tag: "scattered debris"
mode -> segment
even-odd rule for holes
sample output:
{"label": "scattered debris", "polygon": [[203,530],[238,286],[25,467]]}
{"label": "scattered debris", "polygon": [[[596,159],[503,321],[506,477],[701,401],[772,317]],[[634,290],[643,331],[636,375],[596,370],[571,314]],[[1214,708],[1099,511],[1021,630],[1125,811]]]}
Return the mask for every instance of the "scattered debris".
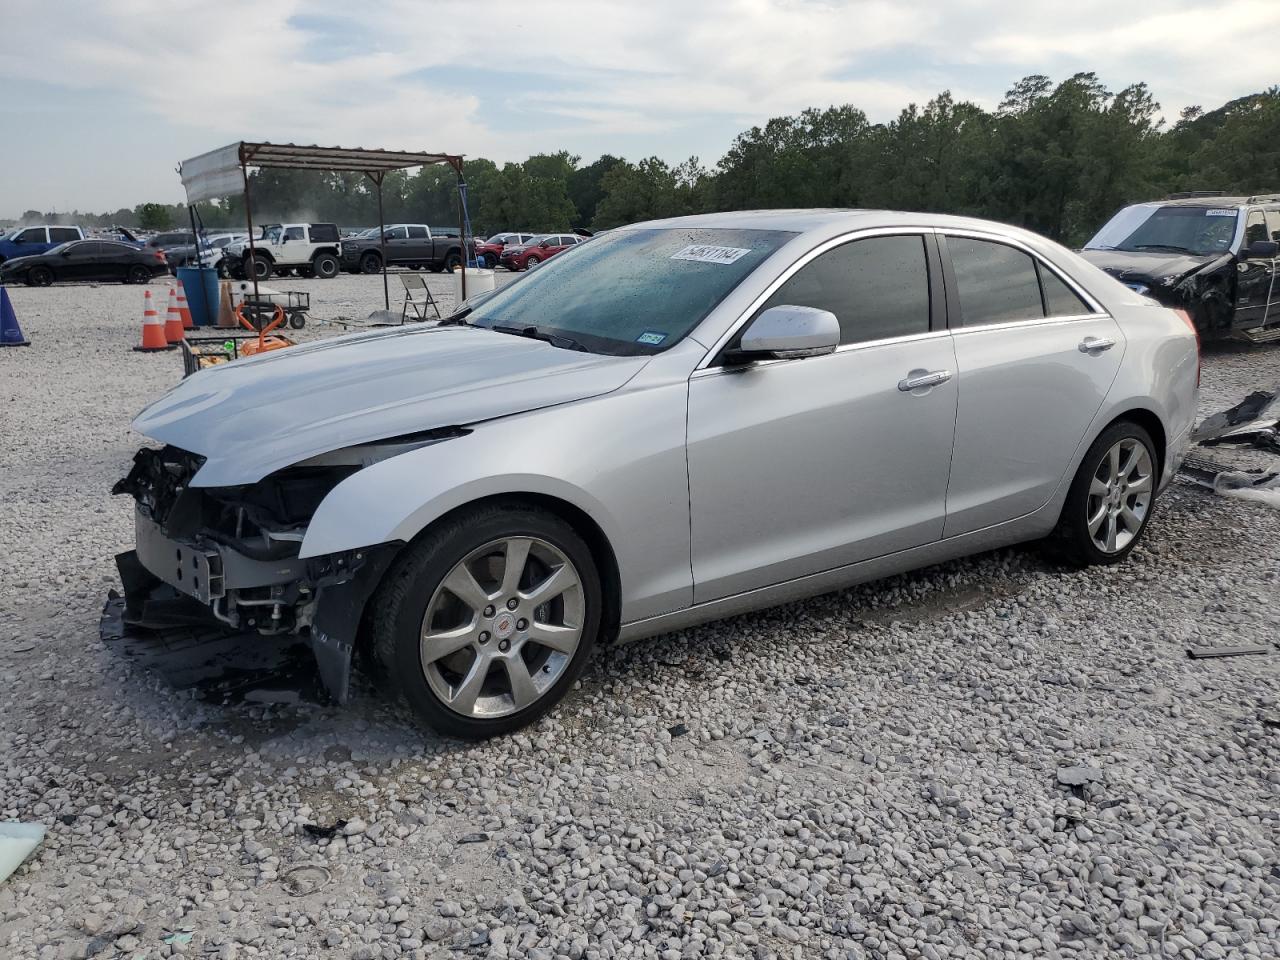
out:
{"label": "scattered debris", "polygon": [[1187,653],[1191,659],[1201,659],[1270,654],[1273,650],[1265,645],[1250,645],[1246,646],[1196,646],[1188,648]]}
{"label": "scattered debris", "polygon": [[306,834],[314,838],[321,839],[331,839],[348,824],[345,819],[338,819],[330,826],[321,826],[314,824],[303,824],[303,829]]}
{"label": "scattered debris", "polygon": [[1220,443],[1248,443],[1280,452],[1280,389],[1273,391],[1257,391],[1250,394],[1235,406],[1206,418],[1193,432],[1192,441],[1206,445],[1214,445]]}
{"label": "scattered debris", "polygon": [[189,945],[194,937],[194,932],[183,932],[172,933],[164,937],[163,942],[169,945],[179,944],[182,945]]}
{"label": "scattered debris", "polygon": [[44,825],[36,823],[0,822],[0,882],[4,881],[25,860],[44,838],[46,829]]}
{"label": "scattered debris", "polygon": [[333,878],[331,873],[325,866],[308,864],[295,867],[286,871],[281,878],[281,882],[292,896],[304,896],[317,892]]}
{"label": "scattered debris", "polygon": [[489,841],[490,835],[484,832],[473,832],[462,835],[457,841],[459,845],[474,843],[481,843]]}
{"label": "scattered debris", "polygon": [[675,738],[683,736],[689,733],[689,728],[683,723],[678,723],[668,728],[668,732],[672,738]]}
{"label": "scattered debris", "polygon": [[1072,767],[1059,767],[1056,776],[1058,783],[1069,788],[1078,797],[1083,797],[1084,788],[1087,784],[1100,781],[1102,777],[1102,772],[1100,768],[1085,766],[1076,766]]}
{"label": "scattered debris", "polygon": [[1188,456],[1180,468],[1180,473],[1202,486],[1219,494],[1264,502],[1280,508],[1280,471],[1256,470],[1236,470],[1200,457]]}

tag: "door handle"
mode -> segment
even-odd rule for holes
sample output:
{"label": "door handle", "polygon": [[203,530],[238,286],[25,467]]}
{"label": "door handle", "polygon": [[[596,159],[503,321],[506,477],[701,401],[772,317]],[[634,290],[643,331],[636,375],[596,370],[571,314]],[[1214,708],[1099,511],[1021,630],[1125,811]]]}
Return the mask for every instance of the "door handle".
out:
{"label": "door handle", "polygon": [[1078,347],[1079,351],[1083,353],[1091,353],[1104,351],[1114,346],[1116,342],[1113,338],[1102,338],[1090,336],[1081,341]]}
{"label": "door handle", "polygon": [[898,389],[903,392],[910,392],[918,389],[931,387],[947,382],[952,376],[952,372],[948,370],[938,370],[915,376],[911,376],[898,382]]}

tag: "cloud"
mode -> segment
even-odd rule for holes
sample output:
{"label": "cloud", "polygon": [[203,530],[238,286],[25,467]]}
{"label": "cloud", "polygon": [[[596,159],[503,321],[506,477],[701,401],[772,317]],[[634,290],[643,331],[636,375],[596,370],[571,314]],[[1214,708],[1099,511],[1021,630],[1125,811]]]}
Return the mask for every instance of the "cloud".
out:
{"label": "cloud", "polygon": [[[31,4],[6,19],[0,78],[33,98],[0,110],[21,117],[32,169],[24,180],[10,167],[0,190],[0,212],[30,204],[31,185],[61,175],[57,197],[99,195],[152,182],[176,191],[172,168],[180,158],[241,138],[325,144],[442,150],[516,161],[533,152],[565,148],[589,158],[606,151],[656,154],[675,161],[697,151],[713,163],[737,130],[812,106],[855,103],[876,122],[890,119],[909,102],[923,102],[945,88],[990,107],[1022,75],[1042,72],[1056,78],[1092,69],[1113,89],[1145,79],[1170,116],[1190,102],[1212,106],[1275,82],[1266,60],[1239,54],[1280,31],[1280,7],[1273,0],[1173,1],[1128,12],[1105,0],[1048,5],[1015,0],[943,0],[914,4],[876,0],[651,0],[643,4],[494,0],[481,6],[395,0],[352,6],[349,0],[101,0],[93,5]],[[64,189],[71,158],[41,163],[48,111],[95,128],[112,149],[130,151],[131,166],[95,163],[74,190]],[[172,155],[129,148],[150,135]],[[106,127],[103,104],[119,111],[118,129]],[[36,75],[26,51],[40,50]]]}

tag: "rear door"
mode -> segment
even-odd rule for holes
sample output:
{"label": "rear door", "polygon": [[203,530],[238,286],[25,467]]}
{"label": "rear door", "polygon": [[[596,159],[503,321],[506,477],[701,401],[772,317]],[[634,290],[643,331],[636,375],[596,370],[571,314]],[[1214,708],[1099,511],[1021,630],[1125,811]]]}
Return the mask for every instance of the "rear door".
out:
{"label": "rear door", "polygon": [[829,309],[841,323],[841,346],[827,356],[761,362],[742,367],[711,365],[690,378],[687,443],[695,601],[699,603],[794,579],[936,541],[942,534],[956,410],[955,356],[944,323],[938,262],[931,235],[908,231],[841,242],[799,267],[759,309],[786,304]]}
{"label": "rear door", "polygon": [[1004,238],[949,231],[942,239],[948,291],[948,314],[955,345],[959,390],[954,453],[947,496],[945,537],[950,538],[1033,512],[1050,500],[1118,372],[1126,344],[1118,324],[1046,262]]}
{"label": "rear door", "polygon": [[430,231],[425,225],[411,225],[406,228],[407,232],[407,238],[405,245],[404,260],[416,263],[428,263],[432,258],[433,254]]}
{"label": "rear door", "polygon": [[1236,265],[1237,290],[1235,316],[1233,326],[1247,329],[1260,326],[1266,321],[1269,301],[1274,291],[1276,272],[1276,261],[1272,259],[1251,258],[1247,254],[1247,247],[1252,243],[1271,239],[1264,210],[1254,209],[1247,213],[1246,218],[1243,246]]}

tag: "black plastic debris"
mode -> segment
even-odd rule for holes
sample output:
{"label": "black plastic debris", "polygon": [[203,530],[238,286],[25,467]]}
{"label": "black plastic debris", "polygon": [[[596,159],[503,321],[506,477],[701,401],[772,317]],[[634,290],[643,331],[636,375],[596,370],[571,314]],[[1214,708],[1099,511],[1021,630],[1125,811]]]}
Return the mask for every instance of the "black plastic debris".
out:
{"label": "black plastic debris", "polygon": [[1191,659],[1204,659],[1256,655],[1267,655],[1273,652],[1271,647],[1264,645],[1249,645],[1247,646],[1196,646],[1188,648],[1187,653]]}
{"label": "black plastic debris", "polygon": [[1206,446],[1220,443],[1248,443],[1280,450],[1280,444],[1277,440],[1277,429],[1280,424],[1280,390],[1272,391],[1257,391],[1248,395],[1241,402],[1202,421],[1193,432],[1192,440]]}
{"label": "black plastic debris", "polygon": [[678,723],[668,728],[668,732],[672,738],[675,738],[683,736],[689,733],[689,728],[683,723]]}
{"label": "black plastic debris", "polygon": [[465,844],[480,843],[486,842],[490,840],[489,834],[484,832],[472,832],[462,835],[457,841],[459,845]]}
{"label": "black plastic debris", "polygon": [[314,824],[303,824],[303,830],[307,835],[317,839],[331,839],[346,826],[347,822],[345,819],[338,819],[330,826],[322,826]]}
{"label": "black plastic debris", "polygon": [[1072,767],[1058,767],[1056,777],[1058,784],[1069,788],[1076,797],[1083,798],[1085,785],[1098,782],[1102,779],[1103,773],[1100,768],[1085,766],[1074,766]]}

